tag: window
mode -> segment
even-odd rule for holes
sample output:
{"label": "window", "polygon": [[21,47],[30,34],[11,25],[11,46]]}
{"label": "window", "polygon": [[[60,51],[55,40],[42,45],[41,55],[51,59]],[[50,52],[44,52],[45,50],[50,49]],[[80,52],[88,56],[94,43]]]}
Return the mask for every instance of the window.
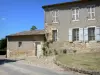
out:
{"label": "window", "polygon": [[57,41],[57,30],[52,30],[53,36],[52,34],[53,41]]}
{"label": "window", "polygon": [[75,29],[73,29],[73,41],[79,41],[79,28]]}
{"label": "window", "polygon": [[88,9],[88,20],[95,20],[95,6],[89,6]]}
{"label": "window", "polygon": [[53,12],[52,10],[52,22],[54,23],[58,23],[58,10],[54,10]]}
{"label": "window", "polygon": [[73,9],[72,10],[72,20],[75,21],[79,21],[79,9],[77,8]]}
{"label": "window", "polygon": [[22,42],[18,42],[18,47],[21,47],[22,46]]}
{"label": "window", "polygon": [[88,37],[89,41],[94,40],[95,40],[95,27],[91,28],[88,28]]}

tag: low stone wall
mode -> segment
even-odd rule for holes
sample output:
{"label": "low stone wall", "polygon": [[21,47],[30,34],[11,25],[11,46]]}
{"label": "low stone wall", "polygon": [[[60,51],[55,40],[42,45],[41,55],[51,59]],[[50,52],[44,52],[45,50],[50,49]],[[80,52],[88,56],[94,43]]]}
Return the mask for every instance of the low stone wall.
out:
{"label": "low stone wall", "polygon": [[63,42],[57,41],[59,42],[54,42],[49,45],[49,49],[55,50],[53,49],[58,50],[64,50],[65,49],[69,52],[73,52],[73,50],[76,50],[78,52],[85,52],[96,51],[100,51],[100,42],[96,43],[98,42],[96,42],[82,43],[78,42],[70,43],[67,41],[61,41]]}
{"label": "low stone wall", "polygon": [[9,50],[11,51],[7,52],[8,58],[17,58],[21,59],[29,56],[34,56],[36,54],[32,51],[34,50]]}

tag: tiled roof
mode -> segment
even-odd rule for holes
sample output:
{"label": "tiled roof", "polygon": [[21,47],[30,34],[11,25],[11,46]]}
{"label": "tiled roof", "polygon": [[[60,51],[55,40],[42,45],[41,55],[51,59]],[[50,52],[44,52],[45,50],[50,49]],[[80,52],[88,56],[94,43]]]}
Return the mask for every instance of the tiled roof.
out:
{"label": "tiled roof", "polygon": [[31,35],[44,35],[45,33],[45,31],[43,30],[32,30],[30,31],[25,31],[14,34],[8,35],[9,36],[18,36]]}

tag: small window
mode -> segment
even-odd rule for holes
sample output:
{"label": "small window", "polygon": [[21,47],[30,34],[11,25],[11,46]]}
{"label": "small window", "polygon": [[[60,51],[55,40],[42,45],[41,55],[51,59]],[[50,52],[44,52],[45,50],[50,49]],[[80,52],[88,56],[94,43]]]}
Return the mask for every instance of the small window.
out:
{"label": "small window", "polygon": [[75,21],[79,21],[79,8],[74,8],[76,9],[72,9],[72,20]]}
{"label": "small window", "polygon": [[22,46],[22,42],[18,42],[18,47],[21,47]]}
{"label": "small window", "polygon": [[89,6],[88,9],[88,20],[95,20],[95,6]]}
{"label": "small window", "polygon": [[91,41],[95,40],[95,27],[91,28],[88,28],[88,35],[89,41]]}
{"label": "small window", "polygon": [[53,30],[52,32],[53,36],[52,34],[53,41],[57,41],[57,30]]}
{"label": "small window", "polygon": [[73,29],[73,41],[79,41],[79,28],[75,29]]}
{"label": "small window", "polygon": [[53,10],[52,13],[52,22],[54,23],[58,23],[58,10]]}

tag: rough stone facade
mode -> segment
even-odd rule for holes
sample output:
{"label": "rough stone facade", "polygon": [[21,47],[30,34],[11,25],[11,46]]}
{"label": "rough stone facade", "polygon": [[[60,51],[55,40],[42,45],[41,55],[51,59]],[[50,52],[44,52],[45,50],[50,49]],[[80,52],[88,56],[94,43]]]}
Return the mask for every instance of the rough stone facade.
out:
{"label": "rough stone facade", "polygon": [[[37,56],[37,54],[38,52],[36,47],[38,46],[36,46],[38,42],[39,44],[40,42],[41,48],[43,44],[45,37],[44,39],[44,35],[28,35],[30,36],[27,35],[25,36],[12,36],[14,37],[10,36],[12,37],[7,37],[7,58],[14,58],[12,57],[16,58],[20,58],[19,57],[23,58],[27,56],[35,56],[33,57]],[[19,48],[19,42],[22,42],[21,46]],[[42,54],[42,48],[41,50],[41,56]]]}
{"label": "rough stone facade", "polygon": [[47,41],[51,41],[52,39],[52,30],[57,30],[56,26],[52,24],[49,24],[45,23],[45,33]]}
{"label": "rough stone facade", "polygon": [[81,53],[87,52],[100,51],[100,43],[95,42],[91,43],[93,42],[85,43],[76,42],[70,43],[66,41],[59,42],[58,40],[58,42],[54,42],[51,44],[50,45],[50,49],[54,50],[58,50],[58,51],[66,49],[69,53],[74,51],[75,49],[77,52],[78,53],[83,52]]}
{"label": "rough stone facade", "polygon": [[23,50],[12,50],[8,51],[7,49],[8,53],[7,56],[8,58],[12,58],[17,59],[17,58],[22,59],[26,57],[35,55],[35,49],[34,51],[32,50],[25,50],[27,51]]}

